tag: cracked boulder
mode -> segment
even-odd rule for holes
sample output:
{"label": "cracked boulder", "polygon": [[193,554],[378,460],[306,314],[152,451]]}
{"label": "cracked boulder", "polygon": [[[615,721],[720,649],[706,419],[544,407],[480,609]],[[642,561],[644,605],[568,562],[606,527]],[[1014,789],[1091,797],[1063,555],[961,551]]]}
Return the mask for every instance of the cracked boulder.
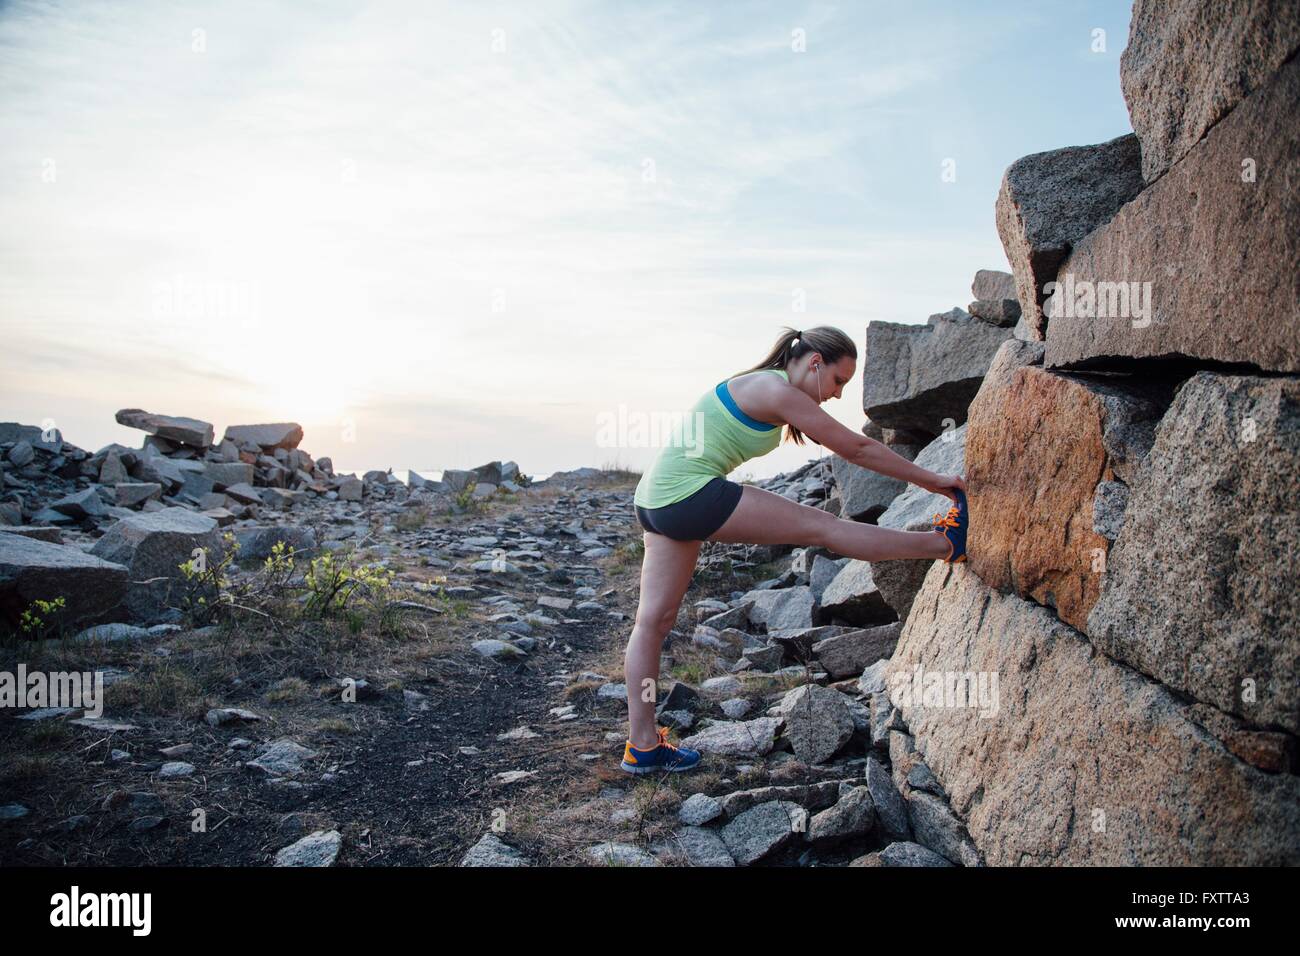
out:
{"label": "cracked boulder", "polygon": [[[1102,653],[1045,608],[989,588],[968,567],[935,564],[918,596],[890,665],[889,692],[972,839],[988,865],[1250,866],[1300,864],[1300,776],[1265,772],[1242,759],[1197,722],[1198,712],[1165,686]],[[984,675],[997,709],[972,703],[969,694],[935,695],[915,693],[914,668],[958,689],[963,674]]]}
{"label": "cracked boulder", "polygon": [[835,577],[826,587],[821,596],[821,613],[824,618],[862,627],[878,626],[893,621],[896,616],[875,584],[870,563],[856,559],[848,561]]}
{"label": "cracked boulder", "polygon": [[1300,122],[1300,59],[1295,59],[1241,103],[1156,182],[1118,212],[1110,222],[1077,243],[1062,265],[1047,327],[1046,367],[1122,369],[1187,360],[1290,373],[1300,372],[1300,270],[1294,267],[1300,252]]}
{"label": "cracked boulder", "polygon": [[1082,631],[1100,592],[1110,540],[1093,528],[1099,487],[1132,480],[1154,438],[1155,428],[1171,397],[1170,389],[1147,382],[1054,373],[1034,366],[1014,366],[1009,348],[1006,362],[990,375],[972,407],[965,453],[972,534],[968,547],[969,568],[988,585],[1055,608],[1063,621]]}
{"label": "cracked boulder", "polygon": [[127,427],[143,430],[148,434],[167,441],[186,445],[201,449],[205,449],[212,445],[215,431],[210,423],[190,418],[154,414],[138,409],[123,409],[116,412],[115,419],[118,423]]}
{"label": "cracked boulder", "polygon": [[1300,540],[1290,531],[1297,513],[1297,476],[1300,472],[1300,380],[1229,375],[1201,372],[1184,384],[1158,428],[1143,476],[1131,489],[1123,526],[1110,553],[1101,594],[1087,620],[1087,632],[1100,649],[1185,694],[1256,724],[1300,734],[1300,586]]}
{"label": "cracked boulder", "polygon": [[1078,240],[1109,220],[1143,188],[1138,137],[1129,134],[1098,145],[1070,147],[1025,156],[1011,164],[1005,172],[996,203],[996,226],[1016,281],[1019,300],[1030,337],[1042,341],[1046,330],[1042,305],[1047,296],[1043,286],[1057,278],[1058,269]]}
{"label": "cracked boulder", "polygon": [[805,763],[816,764],[826,762],[853,736],[855,725],[845,697],[837,691],[814,684],[806,684],[789,691],[778,706],[785,719],[786,735],[796,756]]}
{"label": "cracked boulder", "polygon": [[210,563],[221,561],[223,546],[215,519],[180,508],[167,508],[162,510],[130,516],[117,521],[90,551],[92,555],[129,568],[131,584],[122,603],[134,620],[143,623],[154,621],[178,600],[178,586],[186,580],[180,566],[194,559],[196,550],[203,549],[206,553],[204,560]]}
{"label": "cracked boulder", "polygon": [[1128,42],[1120,60],[1120,82],[1134,131],[1141,141],[1143,174],[1148,182],[1155,180],[1195,147],[1198,142],[1243,99],[1266,82],[1300,47],[1300,6],[1290,0],[1258,0],[1248,3],[1224,3],[1219,0],[1134,0]]}
{"label": "cracked boulder", "polygon": [[864,359],[864,410],[871,422],[887,430],[900,430],[923,443],[966,421],[968,407],[1000,343],[1012,336],[1012,330],[977,320],[959,308],[930,317],[926,326],[876,321],[867,326]]}

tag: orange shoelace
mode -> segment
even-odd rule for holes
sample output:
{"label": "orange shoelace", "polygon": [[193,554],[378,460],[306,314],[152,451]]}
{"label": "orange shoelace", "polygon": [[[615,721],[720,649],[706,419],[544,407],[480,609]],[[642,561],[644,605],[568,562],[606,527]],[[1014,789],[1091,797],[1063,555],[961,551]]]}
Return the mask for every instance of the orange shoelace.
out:
{"label": "orange shoelace", "polygon": [[664,746],[671,750],[676,751],[677,747],[668,742],[667,737],[669,730],[667,727],[662,727],[657,729],[658,741],[659,741],[657,746]]}
{"label": "orange shoelace", "polygon": [[960,527],[960,521],[958,520],[959,510],[958,506],[953,506],[948,511],[947,516],[941,516],[940,513],[935,513],[932,518],[932,522],[937,530],[945,527],[956,528]]}

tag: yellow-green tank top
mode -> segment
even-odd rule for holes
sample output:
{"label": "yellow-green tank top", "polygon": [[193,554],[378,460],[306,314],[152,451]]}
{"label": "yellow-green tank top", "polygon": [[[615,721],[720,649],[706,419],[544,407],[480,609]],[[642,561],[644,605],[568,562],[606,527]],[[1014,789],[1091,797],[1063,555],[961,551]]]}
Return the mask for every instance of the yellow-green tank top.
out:
{"label": "yellow-green tank top", "polygon": [[[733,400],[725,380],[700,398],[683,419],[675,423],[669,442],[662,447],[650,468],[642,475],[634,494],[634,504],[649,509],[663,507],[689,497],[714,478],[727,475],[748,459],[766,454],[778,446],[781,439],[781,426],[760,422],[745,414]],[[780,375],[788,382],[788,374],[782,369],[763,370]]]}

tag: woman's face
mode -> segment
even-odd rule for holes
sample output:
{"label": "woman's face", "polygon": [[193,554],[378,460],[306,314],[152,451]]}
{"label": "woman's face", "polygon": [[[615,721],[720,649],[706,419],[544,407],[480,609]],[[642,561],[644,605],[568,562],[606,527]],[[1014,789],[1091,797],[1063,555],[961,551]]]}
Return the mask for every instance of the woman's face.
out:
{"label": "woman's face", "polygon": [[809,373],[810,397],[817,399],[820,386],[820,403],[835,397],[840,399],[844,387],[854,375],[856,368],[856,359],[847,355],[843,356],[834,364],[824,363],[819,354],[814,354],[813,362],[821,367],[814,372],[810,366]]}

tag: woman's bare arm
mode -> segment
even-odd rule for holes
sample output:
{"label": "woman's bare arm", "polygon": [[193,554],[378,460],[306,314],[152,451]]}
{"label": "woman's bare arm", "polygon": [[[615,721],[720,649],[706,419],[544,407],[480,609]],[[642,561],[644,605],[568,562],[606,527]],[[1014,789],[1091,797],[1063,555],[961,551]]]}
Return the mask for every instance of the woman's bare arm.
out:
{"label": "woman's bare arm", "polygon": [[815,402],[797,388],[781,386],[773,410],[776,415],[845,460],[883,475],[901,480],[952,498],[951,489],[959,488],[965,492],[965,483],[961,476],[942,475],[918,465],[895,453],[882,443],[865,435],[852,431],[826,412]]}

